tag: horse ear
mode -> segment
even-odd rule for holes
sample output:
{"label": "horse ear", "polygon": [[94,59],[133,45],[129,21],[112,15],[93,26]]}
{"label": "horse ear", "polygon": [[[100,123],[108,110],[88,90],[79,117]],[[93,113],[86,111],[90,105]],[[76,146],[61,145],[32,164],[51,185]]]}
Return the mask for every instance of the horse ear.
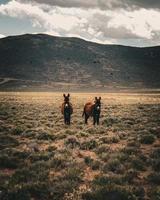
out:
{"label": "horse ear", "polygon": [[101,97],[99,97],[99,100],[101,100]]}
{"label": "horse ear", "polygon": [[64,97],[67,95],[63,94]]}
{"label": "horse ear", "polygon": [[68,97],[70,97],[70,94],[68,92]]}

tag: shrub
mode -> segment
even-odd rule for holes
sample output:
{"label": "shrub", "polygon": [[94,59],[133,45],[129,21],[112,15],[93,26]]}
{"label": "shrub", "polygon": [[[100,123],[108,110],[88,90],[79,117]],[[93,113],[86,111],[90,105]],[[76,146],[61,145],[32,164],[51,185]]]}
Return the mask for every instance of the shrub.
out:
{"label": "shrub", "polygon": [[118,143],[119,141],[119,137],[117,136],[112,136],[114,137],[109,136],[107,137],[102,137],[100,140],[104,143],[109,144],[114,143]]}
{"label": "shrub", "polygon": [[118,122],[120,121],[116,118],[113,118],[109,117],[111,118],[106,118],[103,122],[104,125],[108,126],[108,127],[113,125],[114,124],[120,123]]}
{"label": "shrub", "polygon": [[47,161],[51,158],[53,158],[51,157],[55,154],[53,152],[49,152],[45,151],[47,152],[36,152],[31,154],[29,158],[32,162],[41,161]]}
{"label": "shrub", "polygon": [[140,187],[134,187],[132,190],[133,194],[136,196],[137,200],[144,200],[145,198],[145,191],[143,187],[139,186]]}
{"label": "shrub", "polygon": [[92,140],[84,141],[85,142],[81,143],[80,148],[84,150],[91,150],[97,147],[98,144],[97,143],[94,139],[90,139]]}
{"label": "shrub", "polygon": [[50,166],[56,169],[62,169],[66,167],[67,161],[65,157],[60,155],[59,155],[57,156],[56,156],[52,159],[50,161]]}
{"label": "shrub", "polygon": [[128,147],[135,147],[139,148],[140,146],[140,145],[139,141],[133,140],[131,142],[130,140],[127,144]]}
{"label": "shrub", "polygon": [[82,131],[81,130],[78,134],[83,137],[88,137],[90,135],[86,132]]}
{"label": "shrub", "polygon": [[15,169],[19,166],[20,162],[18,159],[12,156],[10,156],[6,154],[2,154],[1,156],[0,154],[0,168],[4,169],[5,168],[11,169]]}
{"label": "shrub", "polygon": [[123,189],[119,187],[113,186],[109,186],[111,187],[100,187],[102,188],[95,190],[97,191],[87,192],[82,195],[82,199],[85,200],[134,200],[136,199],[132,194],[131,192],[125,189]]}
{"label": "shrub", "polygon": [[156,127],[151,129],[150,128],[150,133],[158,137],[159,139],[160,137],[160,127]]}
{"label": "shrub", "polygon": [[65,132],[66,135],[73,135],[75,132],[71,130],[67,129]]}
{"label": "shrub", "polygon": [[104,187],[108,185],[119,184],[123,185],[121,184],[123,184],[123,180],[122,178],[124,177],[120,176],[116,176],[118,175],[114,176],[113,175],[111,176],[103,175],[99,175],[97,176],[96,176],[92,182],[93,187],[97,188],[95,187],[99,186]]}
{"label": "shrub", "polygon": [[91,157],[87,156],[84,158],[84,162],[88,165],[92,165],[90,164],[94,161],[93,160]]}
{"label": "shrub", "polygon": [[65,179],[72,181],[76,181],[80,182],[83,174],[81,169],[76,167],[71,168],[67,169],[67,170],[65,174]]}
{"label": "shrub", "polygon": [[98,170],[100,168],[101,164],[101,162],[97,160],[93,160],[93,163],[92,161],[91,166],[92,170]]}
{"label": "shrub", "polygon": [[77,138],[78,137],[70,136],[65,140],[65,144],[70,146],[71,148],[75,148],[76,146],[80,146],[80,144]]}
{"label": "shrub", "polygon": [[154,143],[155,139],[155,136],[151,134],[147,134],[149,135],[142,135],[140,139],[140,142],[143,144],[150,144]]}
{"label": "shrub", "polygon": [[137,155],[135,154],[139,153],[139,149],[135,148],[137,147],[132,147],[128,146],[130,147],[124,147],[126,148],[122,149],[122,152],[129,155]]}
{"label": "shrub", "polygon": [[56,139],[57,138],[53,135],[49,134],[45,132],[42,132],[38,134],[37,137],[38,140],[52,140],[52,141]]}
{"label": "shrub", "polygon": [[140,159],[136,158],[132,160],[132,167],[136,169],[141,171],[145,170],[145,165]]}
{"label": "shrub", "polygon": [[109,152],[110,148],[108,145],[103,144],[101,145],[96,149],[96,153],[99,154],[101,154],[105,152]]}
{"label": "shrub", "polygon": [[148,192],[148,196],[149,196],[151,200],[160,200],[160,186],[157,187],[153,189]]}
{"label": "shrub", "polygon": [[160,173],[160,158],[158,159],[153,159],[152,162],[152,167],[155,171],[159,171]]}
{"label": "shrub", "polygon": [[160,158],[160,148],[155,149],[151,154],[151,157],[156,159]]}
{"label": "shrub", "polygon": [[16,171],[11,178],[9,184],[13,186],[19,184],[33,182],[39,181],[43,181],[47,179],[48,175],[48,170],[41,168],[40,168],[41,170],[40,171],[34,168],[24,168],[20,169],[16,170]]}
{"label": "shrub", "polygon": [[13,129],[12,133],[14,134],[12,135],[21,135],[23,133],[24,129],[21,127],[15,127],[17,128]]}
{"label": "shrub", "polygon": [[38,182],[35,182],[25,183],[21,185],[17,185],[14,187],[8,190],[4,196],[4,199],[13,200],[24,200],[37,199],[41,200],[46,199],[50,199],[51,195],[50,194],[49,188],[47,183],[36,181]]}
{"label": "shrub", "polygon": [[155,184],[160,185],[160,173],[153,173],[149,174],[147,178],[148,182],[154,183]]}
{"label": "shrub", "polygon": [[0,150],[4,149],[9,147],[9,148],[18,146],[19,144],[19,142],[14,138],[10,136],[4,135],[0,135],[0,142],[1,140],[0,145]]}
{"label": "shrub", "polygon": [[124,178],[124,179],[127,183],[131,183],[132,184],[135,178],[137,178],[138,175],[137,171],[136,171],[133,169],[129,169],[125,174],[123,178]]}
{"label": "shrub", "polygon": [[109,172],[107,171],[111,171],[114,172],[119,173],[123,171],[123,167],[121,163],[118,159],[109,159],[107,163],[108,164],[104,164],[103,169],[104,172],[107,173]]}
{"label": "shrub", "polygon": [[99,156],[102,161],[107,162],[110,157],[110,155],[108,151],[107,153],[105,152],[100,154],[99,155]]}
{"label": "shrub", "polygon": [[36,136],[38,133],[38,131],[32,130],[27,130],[23,132],[22,135],[24,137],[28,138],[32,138],[36,137]]}

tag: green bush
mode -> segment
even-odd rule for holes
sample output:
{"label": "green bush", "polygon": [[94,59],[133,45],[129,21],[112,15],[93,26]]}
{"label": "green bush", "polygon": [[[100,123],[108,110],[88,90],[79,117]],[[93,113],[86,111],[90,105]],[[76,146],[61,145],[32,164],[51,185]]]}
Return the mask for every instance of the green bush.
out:
{"label": "green bush", "polygon": [[85,141],[84,142],[80,144],[80,148],[84,150],[91,150],[96,148],[98,144],[97,144],[96,140],[92,139],[91,140]]}
{"label": "green bush", "polygon": [[114,124],[120,123],[119,122],[119,121],[117,118],[113,118],[109,117],[111,118],[107,118],[103,121],[104,122],[102,123],[108,127],[113,125]]}
{"label": "green bush", "polygon": [[66,167],[67,163],[67,161],[65,157],[61,155],[57,155],[59,156],[56,156],[50,160],[50,165],[52,168],[59,169],[64,169]]}
{"label": "green bush", "polygon": [[151,134],[147,134],[149,135],[141,135],[140,142],[143,144],[150,144],[154,143],[155,139],[155,136]]}
{"label": "green bush", "polygon": [[118,159],[111,159],[113,158],[109,159],[107,163],[105,165],[104,163],[103,170],[105,173],[109,173],[107,172],[110,171],[117,173],[121,173],[124,169],[123,170],[123,165],[121,163]]}
{"label": "green bush", "polygon": [[12,135],[21,135],[24,131],[25,130],[21,127],[15,127],[17,128],[13,129],[12,133],[14,134]]}
{"label": "green bush", "polygon": [[145,170],[145,166],[144,162],[137,158],[134,158],[132,161],[132,167],[136,169],[136,170],[140,170],[141,171]]}
{"label": "green bush", "polygon": [[2,154],[1,156],[0,154],[0,168],[3,169],[7,168],[10,169],[15,169],[19,166],[20,162],[18,159],[12,156],[10,156],[6,154]]}
{"label": "green bush", "polygon": [[54,152],[50,152],[44,151],[46,152],[36,152],[31,154],[29,158],[31,161],[31,162],[42,161],[47,161],[53,157],[54,156]]}
{"label": "green bush", "polygon": [[46,200],[51,198],[51,196],[48,185],[47,183],[37,181],[37,182],[24,183],[23,185],[16,185],[16,186],[12,188],[7,191],[2,199],[13,200],[24,200],[37,199],[42,200],[46,199]]}
{"label": "green bush", "polygon": [[160,148],[158,148],[154,150],[153,151],[151,154],[151,158],[158,159],[160,158]]}
{"label": "green bush", "polygon": [[149,174],[147,178],[148,182],[155,184],[160,185],[160,173],[155,173],[157,172]]}
{"label": "green bush", "polygon": [[49,134],[45,132],[42,132],[38,134],[37,137],[38,140],[52,140],[52,141],[56,139],[57,138],[53,135]]}
{"label": "green bush", "polygon": [[123,177],[124,181],[128,183],[133,184],[134,183],[134,179],[138,177],[138,174],[136,170],[135,172],[135,170],[131,168],[131,169],[128,170]]}
{"label": "green bush", "polygon": [[103,144],[97,147],[95,152],[98,154],[101,154],[105,152],[109,152],[110,148],[109,145]]}
{"label": "green bush", "polygon": [[0,135],[0,142],[1,140],[0,145],[0,150],[7,148],[15,147],[19,145],[19,142],[14,138],[10,136],[4,135]]}
{"label": "green bush", "polygon": [[154,159],[152,160],[152,164],[151,164],[153,169],[156,171],[160,172],[160,158],[158,159]]}
{"label": "green bush", "polygon": [[82,179],[82,177],[83,173],[81,169],[76,167],[71,168],[67,169],[66,173],[65,171],[65,177],[64,175],[65,179],[72,181],[76,181],[80,182]]}
{"label": "green bush", "polygon": [[79,147],[80,145],[79,141],[78,141],[77,137],[71,136],[70,136],[65,140],[65,144],[72,148]]}
{"label": "green bush", "polygon": [[87,165],[91,165],[93,161],[93,159],[91,157],[87,156],[85,158],[84,156],[84,161]]}
{"label": "green bush", "polygon": [[160,200],[160,186],[159,186],[155,188],[150,190],[148,193],[148,197],[149,196],[151,200]]}
{"label": "green bush", "polygon": [[136,199],[130,191],[123,189],[119,187],[114,186],[111,186],[107,187],[100,187],[102,188],[95,190],[97,191],[87,192],[82,195],[82,199],[85,200],[136,200]]}
{"label": "green bush", "polygon": [[93,187],[97,188],[96,187],[98,186],[99,188],[99,186],[104,187],[108,185],[116,184],[120,185],[124,185],[122,184],[125,183],[123,179],[123,176],[119,175],[109,175],[111,176],[105,175],[99,175],[95,177],[92,182]]}
{"label": "green bush", "polygon": [[93,163],[92,161],[91,166],[92,170],[96,170],[100,169],[101,165],[101,162],[97,160],[93,160]]}

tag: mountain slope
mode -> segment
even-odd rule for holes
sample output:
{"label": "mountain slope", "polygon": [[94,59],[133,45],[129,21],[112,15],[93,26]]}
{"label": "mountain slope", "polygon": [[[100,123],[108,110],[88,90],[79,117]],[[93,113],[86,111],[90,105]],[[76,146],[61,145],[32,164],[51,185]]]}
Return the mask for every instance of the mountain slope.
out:
{"label": "mountain slope", "polygon": [[54,89],[70,87],[77,88],[90,88],[118,87],[160,87],[160,47],[137,48],[133,47],[128,47],[117,45],[102,45],[85,41],[77,38],[63,38],[50,36],[41,34],[35,35],[26,34],[26,35],[8,37],[6,38],[0,39],[0,89],[32,87],[38,88],[42,87],[47,88],[54,88]]}

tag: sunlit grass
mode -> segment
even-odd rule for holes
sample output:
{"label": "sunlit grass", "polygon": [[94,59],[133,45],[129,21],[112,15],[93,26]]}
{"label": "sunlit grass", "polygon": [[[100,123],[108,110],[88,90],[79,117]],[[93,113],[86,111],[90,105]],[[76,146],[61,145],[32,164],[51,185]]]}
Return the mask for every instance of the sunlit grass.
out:
{"label": "sunlit grass", "polygon": [[[60,110],[60,107],[63,101],[63,93],[0,93],[0,94],[0,188],[2,199],[46,199],[64,200],[97,199],[104,199],[104,195],[108,194],[108,199],[110,200],[112,195],[118,195],[125,199],[154,199],[159,198],[159,170],[160,158],[159,154],[160,144],[160,94],[106,93],[71,93],[71,100],[74,109],[71,126],[67,126],[63,124],[63,117]],[[100,121],[100,126],[93,126],[91,117],[88,125],[84,125],[84,119],[82,118],[83,106],[88,101],[93,101],[95,96],[102,96],[102,109]]]}

